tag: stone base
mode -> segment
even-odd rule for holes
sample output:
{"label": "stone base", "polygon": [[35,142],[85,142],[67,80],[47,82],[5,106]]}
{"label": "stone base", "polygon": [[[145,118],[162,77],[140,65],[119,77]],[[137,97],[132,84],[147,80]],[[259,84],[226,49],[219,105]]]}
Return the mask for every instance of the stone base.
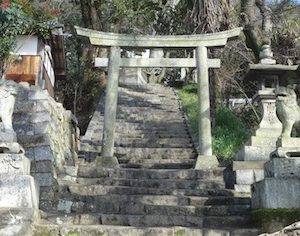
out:
{"label": "stone base", "polygon": [[264,179],[264,169],[245,169],[243,170],[236,170],[236,183],[239,184],[246,185],[250,185],[263,179]]}
{"label": "stone base", "polygon": [[217,156],[211,155],[213,156],[198,155],[197,160],[195,165],[195,169],[208,169],[215,168],[219,166],[219,163],[216,157]]}
{"label": "stone base", "polygon": [[271,157],[274,158],[278,158],[276,157],[283,158],[299,158],[300,160],[300,146],[298,147],[278,147],[276,151],[272,152]]}
{"label": "stone base", "polygon": [[32,210],[34,209],[24,208],[0,208],[0,235],[11,236],[28,236],[33,235],[32,228],[32,223],[34,222],[35,216],[37,211]]}
{"label": "stone base", "polygon": [[25,154],[2,154],[1,152],[0,157],[0,176],[1,174],[6,175],[14,175],[12,174],[19,175],[30,175],[30,160],[23,155]]}
{"label": "stone base", "polygon": [[300,203],[299,199],[300,193],[300,177],[288,177],[286,178],[266,178],[262,181],[259,182],[252,185],[252,207],[255,208],[300,208]]}
{"label": "stone base", "polygon": [[235,184],[234,186],[234,190],[239,193],[251,193],[251,185],[245,184],[246,185],[239,184]]}
{"label": "stone base", "polygon": [[296,177],[294,176],[300,177],[300,158],[287,158],[289,159],[283,158],[275,158],[265,163],[265,176],[268,177],[272,177],[276,178],[281,177]]}
{"label": "stone base", "polygon": [[300,138],[293,138],[287,137],[289,138],[279,138],[277,142],[277,146],[278,148],[272,153],[272,157],[289,158],[297,157],[300,158]]}
{"label": "stone base", "polygon": [[248,146],[246,145],[241,148],[236,155],[235,158],[236,161],[266,161],[270,159],[270,154],[276,150],[276,147],[274,146]]}
{"label": "stone base", "polygon": [[252,184],[263,179],[264,179],[264,165],[265,161],[234,161],[233,164],[233,170],[235,171],[236,179],[236,184],[234,187],[237,192],[251,193],[251,184]]}
{"label": "stone base", "polygon": [[114,157],[102,157],[100,156],[96,158],[95,162],[97,166],[102,167],[110,168],[114,168],[119,166],[119,163],[117,157],[113,156]]}
{"label": "stone base", "polygon": [[245,170],[249,169],[260,170],[262,169],[263,171],[264,167],[265,161],[233,161],[233,169],[234,171],[239,170]]}
{"label": "stone base", "polygon": [[264,147],[268,147],[273,146],[275,148],[278,137],[270,137],[267,135],[263,137],[259,136],[254,136],[250,137],[249,141],[248,142],[247,146],[251,146]]}
{"label": "stone base", "polygon": [[0,181],[0,208],[27,208],[38,209],[39,203],[39,189],[33,177],[25,175],[14,175],[10,176],[1,176]]}
{"label": "stone base", "polygon": [[298,147],[300,146],[300,138],[289,137],[287,138],[283,137],[285,138],[279,138],[276,143],[277,147],[287,147],[291,148]]}
{"label": "stone base", "polygon": [[14,154],[25,153],[24,149],[16,142],[0,142],[0,152],[3,153]]}

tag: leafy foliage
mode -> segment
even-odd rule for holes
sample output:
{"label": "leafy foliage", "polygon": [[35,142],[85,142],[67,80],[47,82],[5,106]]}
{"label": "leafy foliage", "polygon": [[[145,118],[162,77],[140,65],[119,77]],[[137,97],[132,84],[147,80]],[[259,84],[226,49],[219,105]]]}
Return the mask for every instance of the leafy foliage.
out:
{"label": "leafy foliage", "polygon": [[[241,121],[236,117],[232,111],[228,109],[220,106],[216,113],[216,126],[212,132],[213,140],[213,151],[216,156],[221,160],[225,160],[232,159],[234,155],[245,141],[249,137]],[[198,132],[198,113],[197,109],[198,105],[197,99],[197,84],[190,84],[183,87],[179,92],[180,97],[182,101],[183,110],[185,111],[191,123],[192,129],[196,135]]]}
{"label": "leafy foliage", "polygon": [[243,125],[239,119],[234,115],[232,111],[226,108],[221,108],[217,109],[216,116],[216,126],[213,132],[213,149],[216,155],[221,159],[231,159],[248,137],[248,135]]}
{"label": "leafy foliage", "polygon": [[48,3],[44,2],[43,4],[37,5],[31,0],[3,0],[1,5],[0,12],[0,33],[1,37],[0,44],[0,59],[4,60],[3,59],[8,56],[11,50],[15,43],[16,36],[26,34],[36,34],[46,38],[49,36],[51,30],[57,22],[55,21],[56,16],[60,13],[58,8],[51,7]]}

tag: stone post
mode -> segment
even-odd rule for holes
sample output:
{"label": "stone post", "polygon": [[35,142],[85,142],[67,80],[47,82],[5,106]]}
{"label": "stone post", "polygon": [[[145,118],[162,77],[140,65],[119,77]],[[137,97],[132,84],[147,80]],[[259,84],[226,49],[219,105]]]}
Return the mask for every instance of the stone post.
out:
{"label": "stone post", "polygon": [[198,152],[199,156],[198,156],[195,168],[198,169],[216,167],[218,164],[216,157],[212,156],[212,142],[211,131],[210,108],[209,83],[208,65],[207,50],[206,46],[200,46],[196,48],[196,62],[197,70],[198,92],[198,137],[199,145]]}
{"label": "stone post", "polygon": [[110,51],[108,70],[108,80],[106,90],[105,106],[104,117],[103,140],[102,145],[102,152],[101,157],[96,158],[99,165],[109,167],[113,167],[118,166],[118,161],[116,157],[114,157],[114,137],[115,133],[116,113],[117,109],[118,89],[119,72],[121,56],[120,58],[120,47],[111,46]]}

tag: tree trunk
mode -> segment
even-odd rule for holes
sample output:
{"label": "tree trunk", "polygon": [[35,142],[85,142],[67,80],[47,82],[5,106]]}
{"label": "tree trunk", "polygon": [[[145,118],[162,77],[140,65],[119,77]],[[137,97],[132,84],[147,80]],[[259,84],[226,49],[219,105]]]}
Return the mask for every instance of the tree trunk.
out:
{"label": "tree trunk", "polygon": [[[246,44],[253,52],[258,62],[259,58],[260,47],[264,44],[271,45],[271,33],[273,25],[272,20],[272,12],[271,8],[267,5],[265,0],[242,0],[241,3],[241,16],[240,14],[241,23],[244,28],[244,32],[246,39]],[[256,13],[256,8],[258,8],[260,13],[260,18]],[[261,24],[258,23],[261,22]]]}

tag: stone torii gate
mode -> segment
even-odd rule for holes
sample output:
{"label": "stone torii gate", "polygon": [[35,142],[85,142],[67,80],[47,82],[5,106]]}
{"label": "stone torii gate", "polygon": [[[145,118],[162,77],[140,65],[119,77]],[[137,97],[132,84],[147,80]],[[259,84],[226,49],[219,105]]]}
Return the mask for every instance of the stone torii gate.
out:
{"label": "stone torii gate", "polygon": [[[110,167],[118,166],[118,161],[114,154],[114,138],[116,117],[118,90],[119,71],[120,67],[131,67],[135,68],[146,67],[173,67],[171,68],[192,67],[197,68],[199,117],[198,122],[199,140],[198,156],[195,168],[198,169],[209,168],[218,165],[216,157],[212,155],[212,147],[210,109],[209,82],[208,68],[220,68],[220,59],[209,59],[207,56],[207,48],[225,46],[228,39],[240,36],[241,28],[234,29],[217,33],[194,35],[174,35],[170,36],[130,35],[102,32],[79,27],[75,27],[78,35],[88,37],[92,45],[109,47],[109,58],[96,58],[97,66],[102,67],[108,67],[108,79],[106,91],[102,151],[101,157],[97,160],[100,165]],[[195,48],[195,58],[121,58],[121,48]]]}

